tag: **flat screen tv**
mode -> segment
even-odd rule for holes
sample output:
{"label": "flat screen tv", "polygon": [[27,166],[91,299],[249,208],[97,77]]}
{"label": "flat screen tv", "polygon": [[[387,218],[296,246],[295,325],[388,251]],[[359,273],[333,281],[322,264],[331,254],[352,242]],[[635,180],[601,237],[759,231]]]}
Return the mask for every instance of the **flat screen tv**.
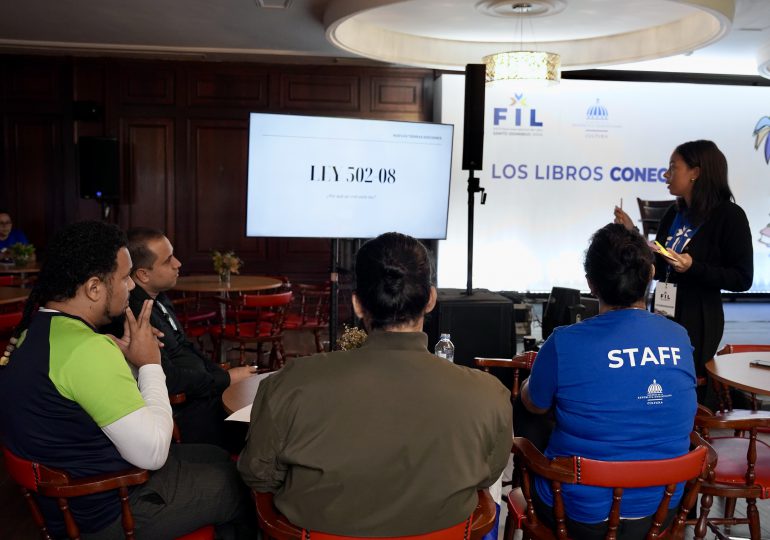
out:
{"label": "flat screen tv", "polygon": [[246,235],[255,237],[370,238],[389,231],[397,231],[422,239],[446,239],[453,132],[453,126],[444,124],[253,113],[250,117]]}

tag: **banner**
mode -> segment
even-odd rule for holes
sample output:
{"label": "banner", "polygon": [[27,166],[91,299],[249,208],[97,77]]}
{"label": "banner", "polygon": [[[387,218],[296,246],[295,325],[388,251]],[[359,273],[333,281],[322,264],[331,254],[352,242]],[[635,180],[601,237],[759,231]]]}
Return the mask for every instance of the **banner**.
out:
{"label": "banner", "polygon": [[[730,186],[737,202],[748,215],[754,242],[754,292],[770,292],[770,88],[695,84],[563,80],[559,86],[532,91],[501,83],[487,87],[485,102],[485,133],[483,170],[476,173],[489,198],[483,207],[476,196],[473,288],[543,292],[557,286],[587,290],[582,263],[591,233],[613,220],[614,205],[620,205],[640,227],[637,199],[671,200],[663,176],[674,148],[682,142],[698,139],[712,139],[728,158]],[[460,75],[442,75],[439,85],[440,122],[456,124],[447,240],[439,242],[438,286],[465,288],[467,252],[467,172],[461,169],[464,77]]]}

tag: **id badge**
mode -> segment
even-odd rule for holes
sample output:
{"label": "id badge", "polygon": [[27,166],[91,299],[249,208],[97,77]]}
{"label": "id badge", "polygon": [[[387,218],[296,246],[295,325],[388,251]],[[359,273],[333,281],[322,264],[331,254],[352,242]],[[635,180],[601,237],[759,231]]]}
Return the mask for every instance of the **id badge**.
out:
{"label": "id badge", "polygon": [[654,312],[672,318],[676,315],[675,314],[677,287],[676,283],[659,282],[655,292]]}

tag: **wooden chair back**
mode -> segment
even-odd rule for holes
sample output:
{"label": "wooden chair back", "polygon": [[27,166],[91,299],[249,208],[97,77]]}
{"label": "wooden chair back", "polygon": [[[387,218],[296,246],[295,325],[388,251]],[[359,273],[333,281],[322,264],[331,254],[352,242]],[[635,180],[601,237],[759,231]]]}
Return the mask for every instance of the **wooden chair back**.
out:
{"label": "wooden chair back", "polygon": [[[280,293],[255,295],[245,294],[234,300],[216,298],[220,302],[230,307],[227,321],[222,320],[220,327],[213,329],[211,334],[218,350],[221,340],[233,341],[239,344],[240,357],[239,361],[242,366],[245,362],[246,344],[257,344],[257,364],[261,361],[263,343],[271,343],[270,358],[270,369],[277,369],[282,367],[285,355],[283,347],[283,335],[287,308],[294,294],[290,291]],[[224,359],[220,359],[220,365]]]}
{"label": "wooden chair back", "polygon": [[659,223],[665,213],[670,206],[676,202],[673,200],[644,200],[637,198],[641,218],[642,228],[642,234],[647,238],[650,234],[655,235],[658,229]]}
{"label": "wooden chair back", "polygon": [[474,358],[475,365],[484,371],[489,373],[490,368],[498,368],[513,369],[513,380],[511,388],[512,399],[515,400],[518,396],[520,392],[520,387],[523,376],[531,370],[536,358],[537,352],[533,351],[528,351],[515,355],[512,359],[502,358],[488,358],[478,357]]}
{"label": "wooden chair back", "polygon": [[128,501],[129,487],[145,483],[150,478],[147,470],[135,468],[115,473],[85,478],[71,479],[66,472],[31,461],[19,457],[6,448],[3,448],[3,455],[9,476],[19,485],[36,524],[40,530],[42,538],[48,539],[52,538],[42,513],[32,493],[36,493],[56,499],[63,516],[67,536],[71,539],[80,538],[80,531],[70,510],[68,500],[70,498],[116,490],[116,497],[120,500],[122,515],[122,522],[126,538],[134,538],[134,521]]}
{"label": "wooden chair back", "polygon": [[[44,496],[56,498],[60,509],[63,513],[67,536],[71,539],[80,539],[80,531],[71,513],[67,500],[74,497],[116,490],[116,496],[121,500],[122,523],[126,539],[134,538],[134,520],[128,501],[128,487],[145,483],[149,478],[149,472],[143,469],[135,468],[115,473],[76,479],[72,480],[66,472],[18,457],[8,449],[3,448],[3,456],[9,476],[19,485],[43,540],[53,540],[40,508],[31,493],[38,493]],[[179,540],[213,540],[215,533],[213,525],[208,525],[176,539]]]}
{"label": "wooden chair back", "polygon": [[[719,455],[719,460],[702,486],[701,510],[695,530],[695,538],[704,538],[708,527],[713,529],[719,525],[749,524],[751,538],[760,538],[761,532],[759,513],[756,504],[756,499],[770,499],[770,445],[758,437],[758,431],[770,429],[770,412],[738,409],[715,414],[704,406],[699,405],[695,421],[696,428]],[[725,510],[723,517],[708,517],[714,497],[723,497]],[[746,499],[747,506],[744,517],[734,517],[736,502],[740,497]]]}
{"label": "wooden chair back", "polygon": [[287,314],[287,329],[312,332],[315,340],[316,352],[324,352],[321,333],[324,329],[328,329],[329,325],[331,300],[331,284],[327,282],[320,284],[305,284],[301,283],[294,286],[294,301]]}
{"label": "wooden chair back", "polygon": [[[525,538],[567,540],[568,535],[561,484],[575,484],[609,488],[613,490],[611,507],[608,517],[607,539],[616,539],[621,518],[620,510],[624,489],[663,486],[662,495],[654,515],[647,538],[654,538],[663,534],[663,524],[668,514],[669,505],[678,483],[688,482],[673,522],[664,532],[674,538],[682,537],[688,513],[695,503],[702,484],[717,461],[716,452],[696,433],[692,433],[691,438],[692,450],[681,457],[659,460],[620,461],[602,461],[576,456],[547,459],[529,440],[519,437],[514,438],[512,451],[520,460],[522,471],[522,490],[526,506],[525,516],[522,522]],[[537,517],[532,500],[534,485],[533,473],[550,481],[553,493],[554,527],[550,528]]]}
{"label": "wooden chair back", "polygon": [[[495,523],[497,510],[495,502],[487,490],[478,490],[478,503],[471,516],[466,520],[454,526],[441,530],[423,534],[397,537],[378,537],[379,540],[479,540],[491,530]],[[289,522],[274,506],[272,493],[251,492],[255,502],[258,521],[261,529],[268,539],[279,540],[364,540],[364,537],[342,536],[314,531],[308,531]]]}

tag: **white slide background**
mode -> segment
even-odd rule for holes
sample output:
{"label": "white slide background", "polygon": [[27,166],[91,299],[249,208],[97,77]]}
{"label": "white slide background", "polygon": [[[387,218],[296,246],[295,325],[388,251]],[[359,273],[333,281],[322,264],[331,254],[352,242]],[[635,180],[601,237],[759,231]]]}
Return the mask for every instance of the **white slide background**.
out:
{"label": "white slide background", "polygon": [[[559,86],[538,90],[523,90],[504,85],[487,86],[485,101],[485,133],[483,170],[476,173],[488,195],[487,205],[475,207],[474,288],[543,292],[556,285],[587,290],[581,262],[591,233],[613,219],[613,207],[623,199],[623,207],[637,223],[640,215],[636,199],[671,199],[662,176],[674,148],[684,141],[711,138],[727,156],[731,190],[749,218],[754,244],[755,261],[753,291],[770,291],[770,167],[765,159],[765,139],[756,150],[753,130],[762,117],[770,116],[770,88],[740,86],[563,80]],[[465,288],[467,256],[467,172],[461,169],[463,121],[464,76],[444,74],[439,81],[440,122],[456,125],[447,240],[439,242],[438,286]],[[566,179],[568,167],[575,171],[574,179]]]}
{"label": "white slide background", "polygon": [[247,213],[247,236],[346,238],[370,238],[385,232],[396,230],[421,238],[444,238],[446,233],[447,208],[452,142],[452,125],[252,113],[250,119]]}

